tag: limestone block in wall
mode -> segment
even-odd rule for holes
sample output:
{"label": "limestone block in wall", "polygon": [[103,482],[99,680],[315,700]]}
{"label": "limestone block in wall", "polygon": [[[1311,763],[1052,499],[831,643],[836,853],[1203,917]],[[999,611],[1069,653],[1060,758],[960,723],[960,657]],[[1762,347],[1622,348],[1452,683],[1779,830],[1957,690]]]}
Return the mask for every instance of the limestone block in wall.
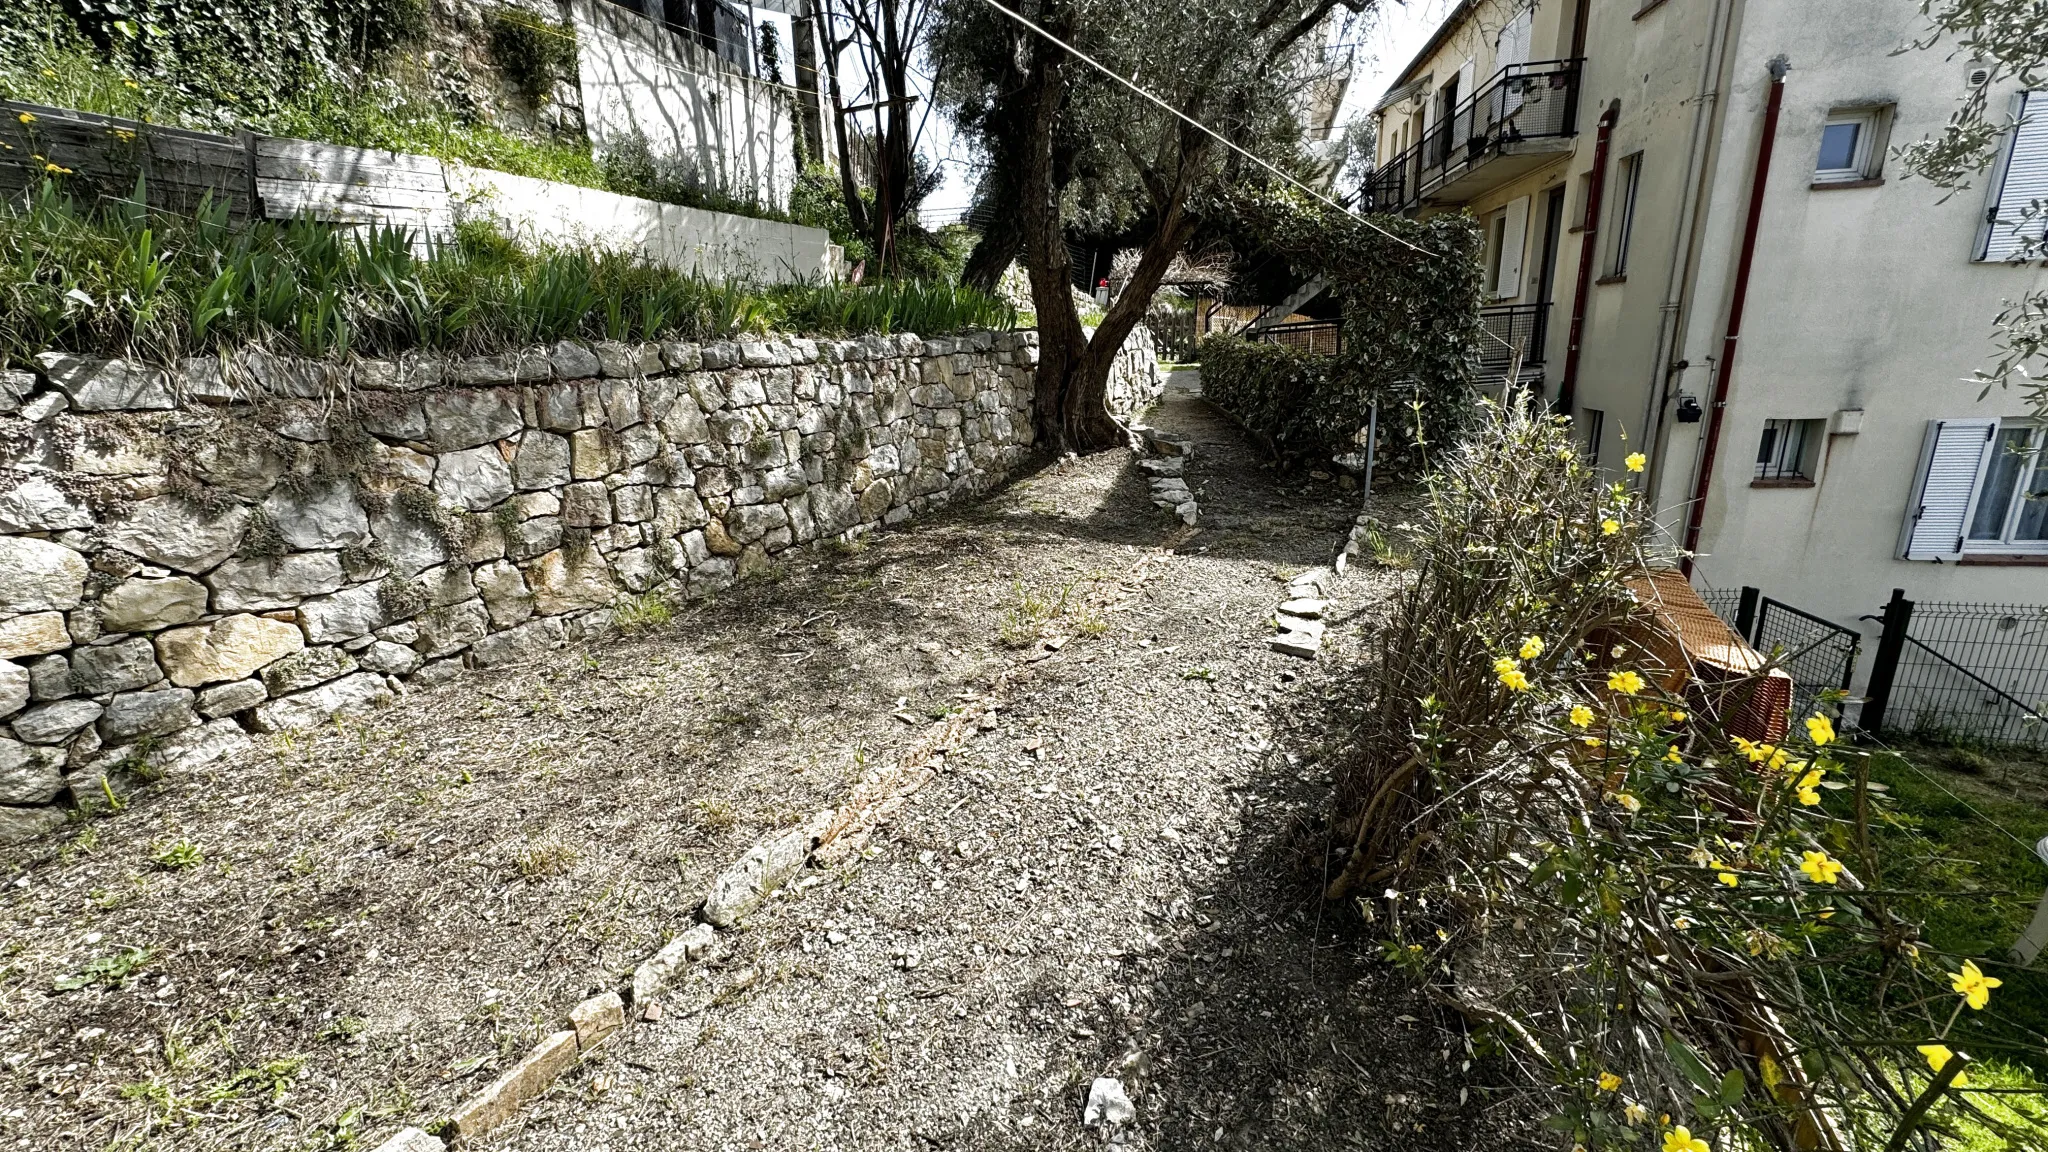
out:
{"label": "limestone block in wall", "polygon": [[254,710],[251,723],[258,732],[298,731],[316,727],[342,713],[360,713],[390,700],[393,694],[379,674],[358,672],[304,692],[267,702]]}
{"label": "limestone block in wall", "polygon": [[688,376],[686,383],[691,395],[696,401],[703,412],[707,414],[722,410],[727,406],[724,390],[717,376],[710,372],[701,372]]}
{"label": "limestone block in wall", "polygon": [[155,636],[156,655],[172,684],[185,688],[245,678],[259,670],[301,651],[306,645],[300,630],[287,622],[241,613],[206,624],[171,629]]}
{"label": "limestone block in wall", "polygon": [[445,390],[428,394],[424,401],[431,442],[437,449],[448,451],[472,448],[516,435],[523,427],[525,422],[513,394],[505,389]]}
{"label": "limestone block in wall", "polygon": [[567,483],[571,478],[570,463],[571,459],[570,440],[541,430],[528,430],[521,437],[512,465],[512,478],[515,486],[522,490],[535,490]]}
{"label": "limestone block in wall", "polygon": [[478,448],[441,453],[438,457],[432,488],[442,497],[471,511],[486,511],[514,493],[513,474],[496,446],[486,445]]}
{"label": "limestone block in wall", "polygon": [[175,407],[176,399],[168,377],[164,372],[141,364],[117,359],[105,360],[58,353],[43,353],[34,357],[43,376],[55,388],[66,396],[73,408],[89,412],[141,410],[167,410]]}
{"label": "limestone block in wall", "polygon": [[534,597],[535,609],[546,617],[608,606],[617,594],[612,574],[602,555],[595,548],[588,548],[572,560],[565,550],[557,549],[546,554],[527,569],[526,578]]}
{"label": "limestone block in wall", "polygon": [[546,350],[532,349],[519,352],[462,358],[447,361],[443,367],[443,382],[451,386],[466,387],[541,382],[550,379],[554,371]]}
{"label": "limestone block in wall", "polygon": [[435,607],[445,607],[471,599],[477,595],[468,564],[452,563],[419,573],[418,579],[428,594],[428,603]]}
{"label": "limestone block in wall", "polygon": [[36,373],[20,370],[0,370],[0,413],[13,413],[18,411],[24,401],[28,399],[37,387],[38,381]]}
{"label": "limestone block in wall", "polygon": [[582,429],[571,435],[571,476],[578,481],[600,479],[622,467],[617,436],[606,429]]}
{"label": "limestone block in wall", "polygon": [[343,479],[329,482],[281,486],[263,501],[262,507],[288,546],[297,550],[337,549],[363,543],[370,535],[368,519],[351,483]]}
{"label": "limestone block in wall", "polygon": [[0,613],[32,613],[75,608],[81,600],[88,569],[85,559],[77,551],[49,541],[23,537],[0,537]]}
{"label": "limestone block in wall", "polygon": [[307,640],[314,644],[331,644],[365,635],[390,622],[390,616],[379,596],[380,581],[343,590],[328,596],[311,599],[300,605],[298,612],[300,624]]}
{"label": "limestone block in wall", "polygon": [[657,424],[666,417],[683,394],[683,384],[672,375],[659,378],[644,380],[639,385],[639,399],[640,419],[650,424]]}
{"label": "limestone block in wall", "polygon": [[646,548],[632,548],[621,551],[611,559],[611,564],[618,580],[629,592],[644,593],[660,579],[651,553]]}
{"label": "limestone block in wall", "polygon": [[0,804],[28,805],[49,803],[57,798],[64,789],[63,767],[66,758],[62,749],[25,743],[0,736]]}
{"label": "limestone block in wall", "polygon": [[602,412],[601,425],[614,431],[619,431],[641,421],[639,384],[634,380],[607,379],[596,386],[594,394]]}
{"label": "limestone block in wall", "polygon": [[94,525],[94,517],[83,499],[66,492],[50,479],[39,475],[30,475],[0,493],[0,532],[8,533],[88,529]]}
{"label": "limestone block in wall", "polygon": [[770,531],[787,525],[788,517],[781,505],[764,503],[737,507],[728,512],[724,518],[726,529],[731,538],[743,545],[757,541]]}
{"label": "limestone block in wall", "polygon": [[568,526],[583,528],[602,528],[612,523],[612,509],[610,493],[601,481],[587,480],[567,485],[563,490],[561,521]]}
{"label": "limestone block in wall", "polygon": [[270,695],[261,681],[251,679],[209,687],[199,693],[197,704],[200,714],[210,719],[223,717],[242,712],[261,704]]}
{"label": "limestone block in wall", "polygon": [[534,600],[522,574],[516,565],[507,561],[497,561],[478,566],[473,575],[473,582],[487,609],[492,625],[499,629],[508,628],[524,622],[533,615]]}
{"label": "limestone block in wall", "polygon": [[374,391],[411,392],[440,386],[443,378],[443,361],[433,356],[412,356],[399,361],[379,360],[359,360],[354,366],[353,379],[358,388]]}
{"label": "limestone block in wall", "polygon": [[660,352],[663,362],[670,370],[678,372],[696,372],[703,366],[700,346],[694,343],[678,342],[667,342],[660,345]]}
{"label": "limestone block in wall", "polygon": [[184,687],[116,693],[107,705],[97,724],[99,734],[107,745],[125,744],[146,736],[166,736],[199,723],[194,709],[195,693]]}
{"label": "limestone block in wall", "polygon": [[209,599],[207,587],[188,577],[175,576],[161,579],[137,578],[127,580],[103,594],[100,601],[101,624],[109,632],[140,632],[153,631],[197,620],[206,613]]}
{"label": "limestone block in wall", "polygon": [[402,576],[412,576],[427,568],[446,562],[449,558],[446,546],[439,533],[432,525],[422,523],[392,506],[377,514],[370,521],[372,536],[390,557],[392,571]]}
{"label": "limestone block in wall", "polygon": [[610,494],[613,520],[619,523],[637,524],[653,519],[654,513],[653,489],[645,485],[626,485],[613,490]]}
{"label": "limestone block in wall", "polygon": [[600,361],[598,356],[587,347],[571,341],[562,341],[554,345],[549,351],[549,359],[554,374],[558,379],[570,380],[594,377],[600,372]]}
{"label": "limestone block in wall", "polygon": [[247,526],[250,511],[238,506],[213,513],[180,497],[166,494],[143,500],[130,507],[122,520],[107,529],[107,544],[174,569],[196,574],[208,571],[233,554]]}
{"label": "limestone block in wall", "polygon": [[703,596],[729,588],[737,578],[737,566],[734,560],[724,556],[716,556],[691,569],[687,587],[691,596]]}
{"label": "limestone block in wall", "polygon": [[376,640],[356,655],[363,668],[375,673],[403,676],[410,675],[422,665],[423,657],[411,647],[383,640]]}
{"label": "limestone block in wall", "polygon": [[622,430],[617,437],[618,449],[623,458],[623,466],[635,466],[645,464],[656,458],[663,448],[661,435],[655,426],[643,423],[630,426]]}
{"label": "limestone block in wall", "polygon": [[10,661],[0,661],[0,721],[17,713],[27,706],[32,698],[33,677],[26,667]]}
{"label": "limestone block in wall", "polygon": [[[343,567],[336,551],[297,552],[276,558],[229,558],[205,577],[203,582],[212,590],[214,609],[224,612],[266,611],[294,607],[307,597],[323,595],[338,590],[345,582]],[[110,597],[102,600],[103,612],[107,612]]]}
{"label": "limestone block in wall", "polygon": [[654,491],[654,522],[657,535],[664,537],[673,536],[686,529],[702,526],[707,518],[701,498],[692,488],[662,488]]}
{"label": "limestone block in wall", "polygon": [[559,516],[543,515],[521,522],[514,539],[507,541],[506,555],[509,560],[526,560],[539,556],[558,547],[563,539],[563,523]]}
{"label": "limestone block in wall", "polygon": [[101,706],[89,700],[71,699],[38,704],[16,716],[12,725],[15,736],[26,743],[41,745],[61,744],[98,719],[103,711]]}
{"label": "limestone block in wall", "polygon": [[356,659],[349,653],[337,647],[323,646],[301,649],[277,660],[262,669],[261,682],[267,696],[279,697],[310,688],[356,671],[358,666]]}
{"label": "limestone block in wall", "polygon": [[414,646],[422,655],[430,659],[449,655],[471,645],[489,633],[489,620],[486,608],[481,599],[472,600],[428,611],[415,619],[419,637]]}
{"label": "limestone block in wall", "polygon": [[562,644],[565,638],[563,622],[556,618],[544,618],[504,630],[481,639],[472,646],[470,654],[478,668],[489,668],[534,661]]}
{"label": "limestone block in wall", "polygon": [[531,395],[533,422],[543,429],[556,432],[572,432],[584,427],[579,390],[577,385],[564,381],[538,387]]}
{"label": "limestone block in wall", "polygon": [[80,647],[69,654],[71,684],[74,691],[85,696],[133,690],[149,686],[163,678],[151,640],[134,636],[128,639]]}

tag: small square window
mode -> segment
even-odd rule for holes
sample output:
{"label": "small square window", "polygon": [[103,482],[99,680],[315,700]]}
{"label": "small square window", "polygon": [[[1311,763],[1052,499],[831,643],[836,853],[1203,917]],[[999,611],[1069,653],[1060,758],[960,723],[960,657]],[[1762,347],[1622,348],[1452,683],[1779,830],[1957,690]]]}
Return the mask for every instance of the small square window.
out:
{"label": "small square window", "polygon": [[1815,183],[1829,183],[1875,179],[1879,174],[1884,149],[1882,137],[1886,127],[1885,108],[1863,107],[1848,109],[1837,109],[1830,113],[1822,128],[1820,145],[1813,179]]}
{"label": "small square window", "polygon": [[1767,420],[1761,437],[1755,464],[1754,478],[1759,481],[1809,481],[1813,480],[1819,445],[1823,439],[1825,420],[1773,419]]}

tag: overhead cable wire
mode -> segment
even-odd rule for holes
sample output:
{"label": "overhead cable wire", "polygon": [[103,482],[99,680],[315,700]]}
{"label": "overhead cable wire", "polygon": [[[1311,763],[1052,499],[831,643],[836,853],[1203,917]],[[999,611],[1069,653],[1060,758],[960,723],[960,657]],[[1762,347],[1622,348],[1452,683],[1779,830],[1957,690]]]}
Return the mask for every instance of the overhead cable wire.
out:
{"label": "overhead cable wire", "polygon": [[996,0],[982,0],[987,5],[1015,21],[1055,46],[1087,64],[1166,112],[1344,215],[1353,217],[1374,231],[1416,252],[1433,258],[1437,255],[1398,236],[1361,215],[1356,214],[1328,196],[1285,172],[1273,164],[1173,106],[1163,99],[1114,71],[1076,47],[1066,42],[1027,17]]}

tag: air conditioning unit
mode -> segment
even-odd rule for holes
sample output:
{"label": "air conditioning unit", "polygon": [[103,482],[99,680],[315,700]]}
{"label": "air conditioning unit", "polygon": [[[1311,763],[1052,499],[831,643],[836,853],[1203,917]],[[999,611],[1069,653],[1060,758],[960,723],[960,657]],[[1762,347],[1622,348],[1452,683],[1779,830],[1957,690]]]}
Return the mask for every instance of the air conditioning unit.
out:
{"label": "air conditioning unit", "polygon": [[1991,81],[1992,71],[1990,66],[1980,63],[1973,62],[1968,68],[1966,75],[1966,87],[1970,89],[1978,89],[1983,87]]}

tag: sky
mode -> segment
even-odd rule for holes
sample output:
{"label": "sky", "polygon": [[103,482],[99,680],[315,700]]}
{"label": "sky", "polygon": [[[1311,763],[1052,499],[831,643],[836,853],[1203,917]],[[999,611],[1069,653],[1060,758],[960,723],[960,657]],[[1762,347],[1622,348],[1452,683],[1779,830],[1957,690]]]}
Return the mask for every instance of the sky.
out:
{"label": "sky", "polygon": [[[1339,125],[1367,115],[1387,88],[1391,77],[1412,58],[1453,7],[1457,0],[1402,0],[1388,3],[1364,32],[1354,75],[1339,114]],[[945,165],[947,181],[925,202],[923,217],[935,224],[957,218],[971,202],[977,174],[972,151],[953,135],[943,116],[935,114],[927,120],[921,151]]]}

